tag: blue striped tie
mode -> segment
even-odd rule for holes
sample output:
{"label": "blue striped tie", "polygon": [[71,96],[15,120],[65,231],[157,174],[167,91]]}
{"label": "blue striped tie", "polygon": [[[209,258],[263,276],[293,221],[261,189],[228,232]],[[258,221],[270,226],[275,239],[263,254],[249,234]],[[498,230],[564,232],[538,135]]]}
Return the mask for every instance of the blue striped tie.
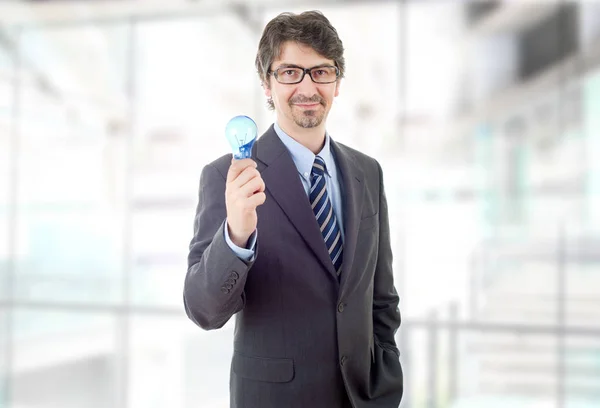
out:
{"label": "blue striped tie", "polygon": [[312,169],[309,199],[331,259],[338,276],[340,275],[343,256],[343,246],[341,233],[333,207],[327,193],[325,175],[325,162],[320,156],[316,156]]}

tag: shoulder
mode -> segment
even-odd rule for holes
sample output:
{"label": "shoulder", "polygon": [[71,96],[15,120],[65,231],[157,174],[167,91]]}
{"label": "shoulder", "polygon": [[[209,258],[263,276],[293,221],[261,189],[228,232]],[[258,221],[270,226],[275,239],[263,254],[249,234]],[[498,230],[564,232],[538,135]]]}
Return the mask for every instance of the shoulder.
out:
{"label": "shoulder", "polygon": [[339,148],[341,152],[347,156],[354,164],[361,168],[366,175],[372,175],[378,177],[381,172],[381,167],[378,161],[374,158],[360,151],[346,145],[342,143],[335,142]]}
{"label": "shoulder", "polygon": [[220,157],[205,165],[202,171],[204,175],[215,175],[220,174],[225,180],[231,163],[232,156],[231,152],[230,154],[226,154]]}

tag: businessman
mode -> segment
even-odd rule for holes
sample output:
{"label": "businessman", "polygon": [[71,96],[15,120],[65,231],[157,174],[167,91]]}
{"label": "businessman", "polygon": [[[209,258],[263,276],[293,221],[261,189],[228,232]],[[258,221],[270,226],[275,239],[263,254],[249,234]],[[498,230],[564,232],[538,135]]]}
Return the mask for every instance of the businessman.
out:
{"label": "businessman", "polygon": [[334,99],[339,93],[345,67],[342,43],[335,29],[321,12],[313,11],[300,14],[282,13],[266,25],[258,46],[256,66],[269,106],[276,112],[276,121],[255,143],[251,159],[234,160],[229,153],[204,167],[200,179],[199,198],[184,287],[184,305],[188,317],[204,330],[219,329],[235,314],[234,351],[231,364],[230,393],[231,408],[353,408],[398,407],[403,393],[403,376],[394,336],[400,325],[399,298],[394,287],[387,207],[381,168],[377,161],[332,139],[326,129],[326,120]]}

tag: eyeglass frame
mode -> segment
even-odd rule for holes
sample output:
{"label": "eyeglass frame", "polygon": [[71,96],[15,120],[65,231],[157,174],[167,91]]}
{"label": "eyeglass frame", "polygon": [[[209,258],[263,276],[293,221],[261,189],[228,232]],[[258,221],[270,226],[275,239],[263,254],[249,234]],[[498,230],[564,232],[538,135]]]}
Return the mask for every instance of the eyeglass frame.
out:
{"label": "eyeglass frame", "polygon": [[[280,66],[274,70],[269,69],[267,73],[269,75],[273,74],[278,83],[285,85],[289,85],[298,84],[302,82],[307,74],[308,74],[312,82],[316,84],[328,84],[336,82],[340,76],[340,71],[338,67],[333,65],[319,65],[309,68],[305,68],[295,65],[284,65]],[[316,82],[312,76],[311,70],[320,68],[335,68],[336,76],[334,80],[329,82]],[[303,71],[301,78],[296,82],[280,82],[277,76],[277,71],[281,69],[287,69],[294,68],[299,69]]]}

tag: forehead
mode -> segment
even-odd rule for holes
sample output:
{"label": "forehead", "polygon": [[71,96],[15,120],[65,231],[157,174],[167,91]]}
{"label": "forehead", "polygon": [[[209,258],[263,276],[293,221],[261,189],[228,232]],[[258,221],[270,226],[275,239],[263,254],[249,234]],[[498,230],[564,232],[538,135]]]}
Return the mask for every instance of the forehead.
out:
{"label": "forehead", "polygon": [[280,49],[279,55],[275,57],[273,63],[275,67],[282,64],[290,64],[308,67],[327,63],[333,65],[334,61],[326,58],[319,54],[310,46],[296,42],[288,41],[283,43]]}

